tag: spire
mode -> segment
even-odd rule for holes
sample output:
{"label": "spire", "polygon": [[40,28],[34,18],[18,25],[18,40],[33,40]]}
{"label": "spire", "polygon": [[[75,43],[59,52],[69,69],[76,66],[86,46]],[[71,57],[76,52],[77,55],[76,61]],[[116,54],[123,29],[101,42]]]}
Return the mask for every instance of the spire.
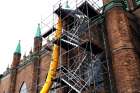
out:
{"label": "spire", "polygon": [[15,53],[20,53],[21,55],[21,50],[20,39],[16,48]]}
{"label": "spire", "polygon": [[26,51],[24,55],[23,54],[23,59],[26,59]]}
{"label": "spire", "polygon": [[29,52],[30,56],[33,52],[32,51],[32,47]]}
{"label": "spire", "polygon": [[68,5],[68,0],[66,1],[66,5],[65,8],[70,8],[69,3]]}
{"label": "spire", "polygon": [[7,70],[9,70],[10,66],[9,68],[9,63],[6,69]]}
{"label": "spire", "polygon": [[35,37],[41,37],[41,31],[40,24],[38,24],[37,31]]}

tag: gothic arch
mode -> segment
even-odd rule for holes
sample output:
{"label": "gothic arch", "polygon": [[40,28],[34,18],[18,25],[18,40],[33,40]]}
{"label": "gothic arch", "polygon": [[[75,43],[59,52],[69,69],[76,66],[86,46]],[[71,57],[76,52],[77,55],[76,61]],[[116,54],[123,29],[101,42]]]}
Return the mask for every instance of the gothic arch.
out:
{"label": "gothic arch", "polygon": [[26,83],[24,81],[21,85],[19,92],[20,93],[28,93],[28,89]]}

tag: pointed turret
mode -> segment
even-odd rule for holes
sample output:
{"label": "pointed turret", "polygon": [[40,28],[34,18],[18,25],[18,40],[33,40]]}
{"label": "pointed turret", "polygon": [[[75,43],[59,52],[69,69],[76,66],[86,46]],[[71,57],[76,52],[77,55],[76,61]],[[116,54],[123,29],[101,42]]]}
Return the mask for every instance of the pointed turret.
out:
{"label": "pointed turret", "polygon": [[21,49],[20,40],[17,45],[16,49],[13,56],[13,61],[11,67],[12,68],[16,68],[18,65],[20,61],[21,55]]}
{"label": "pointed turret", "polygon": [[32,47],[29,52],[30,55],[32,55],[33,51],[32,52]]}
{"label": "pointed turret", "polygon": [[41,37],[41,31],[40,24],[38,24],[37,31],[35,37]]}
{"label": "pointed turret", "polygon": [[8,71],[10,67],[9,68],[9,63],[6,69]]}
{"label": "pointed turret", "polygon": [[20,39],[16,48],[15,53],[17,53],[21,54],[21,50]]}
{"label": "pointed turret", "polygon": [[10,87],[8,91],[10,91],[7,93],[15,93],[15,86],[16,82],[17,70],[19,68],[17,68],[20,62],[21,54],[21,48],[20,41],[19,41],[13,56],[13,60],[11,65],[11,69],[10,82]]}
{"label": "pointed turret", "polygon": [[66,5],[65,8],[67,9],[71,8],[70,7],[68,3],[68,0],[66,1]]}
{"label": "pointed turret", "polygon": [[[34,51],[33,55],[35,53],[37,57],[33,57],[33,72],[32,76],[33,74],[32,85],[38,85],[39,83],[39,79],[41,79],[37,76],[39,76],[40,68],[37,67],[40,67],[40,58],[41,60],[40,55],[40,51],[42,47],[42,38],[40,24],[38,24],[37,30],[36,34],[34,38],[34,44],[33,53]],[[39,90],[39,88],[35,86],[32,86],[31,88],[32,92],[30,93],[37,93]]]}
{"label": "pointed turret", "polygon": [[38,24],[37,31],[34,38],[34,52],[38,52],[41,48],[42,46],[42,40],[41,31],[40,24]]}
{"label": "pointed turret", "polygon": [[27,55],[26,57],[26,51],[25,54],[23,56],[23,60],[26,59]]}

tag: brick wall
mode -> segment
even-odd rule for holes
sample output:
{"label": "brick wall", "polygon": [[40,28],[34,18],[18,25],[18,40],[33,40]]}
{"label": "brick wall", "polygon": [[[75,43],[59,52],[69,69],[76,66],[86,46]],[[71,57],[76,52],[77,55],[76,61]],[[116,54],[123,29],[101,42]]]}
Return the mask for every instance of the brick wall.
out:
{"label": "brick wall", "polygon": [[47,53],[41,56],[40,69],[40,77],[39,75],[40,79],[39,81],[40,89],[41,89],[44,84],[48,73],[47,73],[49,69],[51,59],[51,55],[49,51]]}
{"label": "brick wall", "polygon": [[33,73],[33,64],[32,63],[30,64],[18,69],[17,72],[17,76],[15,89],[15,93],[19,93],[21,86],[23,83],[24,81],[26,83],[28,90],[29,93],[31,92],[31,88],[32,84],[31,81],[32,83]]}
{"label": "brick wall", "polygon": [[[18,68],[17,72],[16,81],[15,88],[15,92],[13,93],[19,93],[21,87],[24,81],[26,83],[28,91],[30,93],[32,92],[31,87],[32,89],[32,82],[34,74],[33,73],[33,62],[31,62],[26,64],[25,65],[20,67],[21,68]],[[43,81],[43,85],[46,78],[48,69],[49,69],[49,66],[51,58],[50,52],[46,52],[48,53],[44,53],[41,57],[40,68],[40,76],[39,74],[40,80],[38,81],[40,81],[38,86],[42,86],[41,84]],[[5,90],[5,93],[8,93],[10,81],[10,72],[9,74],[1,79],[0,84],[0,93],[4,93]]]}
{"label": "brick wall", "polygon": [[11,74],[7,75],[0,80],[0,93],[8,93],[10,84],[10,75]]}
{"label": "brick wall", "polygon": [[131,31],[127,16],[125,12],[122,8],[118,7],[114,7],[106,13],[106,19],[107,31],[109,42],[112,58],[113,69],[115,77],[116,83],[117,93],[136,93],[140,92],[140,87],[139,89],[140,83],[140,70],[139,65],[140,67],[139,59],[135,51],[135,48],[133,44],[132,33],[132,29]]}

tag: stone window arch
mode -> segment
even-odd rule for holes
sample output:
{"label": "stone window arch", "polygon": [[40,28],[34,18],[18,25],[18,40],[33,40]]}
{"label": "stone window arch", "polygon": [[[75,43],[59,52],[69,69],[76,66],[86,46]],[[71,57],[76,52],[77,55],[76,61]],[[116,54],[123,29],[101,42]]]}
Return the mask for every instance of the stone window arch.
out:
{"label": "stone window arch", "polygon": [[25,82],[23,82],[20,88],[19,93],[28,93],[28,91],[27,86]]}

